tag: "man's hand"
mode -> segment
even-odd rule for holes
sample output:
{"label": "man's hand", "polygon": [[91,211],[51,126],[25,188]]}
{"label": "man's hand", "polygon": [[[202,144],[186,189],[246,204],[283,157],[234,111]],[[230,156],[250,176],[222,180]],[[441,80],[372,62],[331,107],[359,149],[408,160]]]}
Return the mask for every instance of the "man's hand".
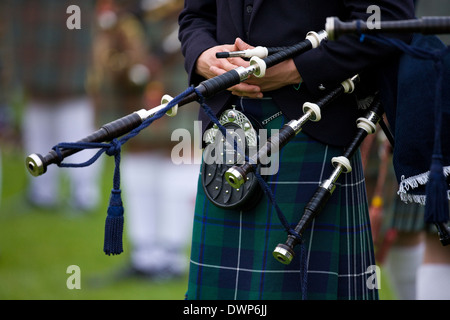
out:
{"label": "man's hand", "polygon": [[[233,94],[237,96],[243,96],[253,98],[263,98],[263,92],[275,90],[287,85],[293,84],[297,84],[301,82],[301,78],[292,59],[289,59],[267,69],[265,76],[261,78],[250,76],[248,80],[232,87],[228,89]],[[250,63],[240,58],[216,59],[216,52],[231,51],[240,51],[253,48],[238,37],[233,45],[222,45],[211,48],[202,53],[197,61],[197,72],[206,78],[210,78],[222,74],[239,66],[248,67]]]}
{"label": "man's hand", "polygon": [[[204,77],[208,79],[227,72],[240,66],[245,67],[249,66],[250,63],[240,58],[232,58],[222,59],[216,58],[216,52],[227,52],[244,50],[250,47],[238,38],[234,45],[222,45],[214,47],[204,51],[199,57],[196,64],[196,72]],[[255,98],[260,98],[263,96],[258,85],[250,85],[243,82],[228,89],[235,95],[244,96]]]}

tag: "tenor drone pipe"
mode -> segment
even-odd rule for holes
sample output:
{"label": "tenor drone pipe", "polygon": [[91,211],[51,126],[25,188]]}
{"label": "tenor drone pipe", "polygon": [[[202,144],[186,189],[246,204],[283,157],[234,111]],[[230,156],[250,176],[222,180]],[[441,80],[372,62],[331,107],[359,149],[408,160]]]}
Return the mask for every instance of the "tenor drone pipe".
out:
{"label": "tenor drone pipe", "polygon": [[[304,40],[297,44],[284,50],[262,59],[256,57],[250,61],[250,66],[246,68],[241,67],[231,70],[223,74],[204,81],[197,86],[195,91],[180,100],[177,106],[182,106],[200,99],[199,93],[203,98],[209,98],[220,92],[244,81],[251,75],[260,77],[264,76],[265,70],[281,62],[314,48],[320,45],[323,40],[327,39],[327,34],[324,30],[317,32],[309,32]],[[110,141],[125,134],[138,127],[144,120],[153,116],[167,105],[163,103],[161,105],[149,110],[142,109],[133,113],[104,125],[98,130],[77,142],[99,142]],[[38,176],[45,173],[48,165],[59,163],[65,158],[80,151],[79,149],[63,148],[60,151],[60,157],[55,150],[49,151],[47,155],[43,156],[39,154],[31,154],[26,159],[26,166],[29,172],[34,176]]]}
{"label": "tenor drone pipe", "polygon": [[[335,168],[329,178],[322,182],[309,202],[305,207],[303,215],[294,230],[301,238],[304,232],[311,222],[322,210],[331,196],[335,188],[337,180],[342,172],[351,172],[351,168],[349,160],[355,153],[367,135],[375,132],[376,126],[381,117],[381,105],[377,96],[371,106],[365,118],[359,118],[357,122],[358,129],[354,138],[344,152],[343,156],[331,159]],[[272,253],[275,259],[284,264],[289,264],[295,255],[294,248],[301,240],[294,235],[288,234],[285,244],[278,244]]]}
{"label": "tenor drone pipe", "polygon": [[446,16],[438,17],[440,16],[432,17],[424,17],[416,19],[389,21],[380,21],[379,24],[368,24],[362,20],[356,20],[348,22],[344,22],[336,17],[327,17],[325,28],[328,34],[329,40],[334,40],[345,34],[358,34],[363,33],[367,34],[382,33],[411,33],[434,34],[439,34],[450,33],[450,17]]}
{"label": "tenor drone pipe", "polygon": [[[78,141],[88,143],[110,141],[127,133],[141,125],[144,120],[153,116],[168,104],[164,103],[158,106],[149,110],[142,109],[106,124],[96,131],[88,136]],[[55,150],[50,150],[45,156],[35,153],[26,157],[26,166],[29,172],[34,176],[39,176],[45,173],[49,165],[58,163],[67,157],[81,151],[81,149],[69,148],[60,148],[60,157]],[[197,95],[191,94],[178,104],[181,105],[194,101]]]}
{"label": "tenor drone pipe", "polygon": [[261,163],[261,159],[266,159],[271,155],[273,150],[280,150],[302,130],[302,126],[308,121],[319,121],[321,116],[320,113],[325,106],[343,94],[353,92],[355,84],[359,81],[359,77],[357,75],[343,82],[334,89],[329,92],[314,104],[310,103],[305,103],[303,106],[304,115],[298,119],[290,121],[280,129],[278,133],[267,139],[267,141],[248,161],[241,165],[233,165],[225,174],[225,178],[230,186],[236,189],[240,188],[247,180],[247,176],[254,171],[253,164]]}

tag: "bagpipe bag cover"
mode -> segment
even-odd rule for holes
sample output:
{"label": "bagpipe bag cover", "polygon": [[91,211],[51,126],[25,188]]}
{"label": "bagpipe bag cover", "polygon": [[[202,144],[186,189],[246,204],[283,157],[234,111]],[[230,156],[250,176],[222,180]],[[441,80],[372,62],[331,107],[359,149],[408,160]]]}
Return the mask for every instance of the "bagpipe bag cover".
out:
{"label": "bagpipe bag cover", "polygon": [[[434,151],[436,120],[435,111],[436,89],[438,74],[437,66],[433,60],[419,58],[405,52],[400,58],[398,74],[397,108],[396,106],[394,125],[392,127],[395,139],[395,145],[393,155],[393,164],[396,177],[399,184],[399,189],[398,193],[403,201],[425,204],[426,199],[425,190],[428,179],[432,156]],[[436,113],[441,119],[441,151],[443,158],[443,171],[447,179],[447,193],[449,197],[450,163],[450,53],[448,49],[442,59],[443,76],[442,83],[440,112]],[[443,50],[447,48],[440,39],[433,35],[427,35],[415,34],[412,40],[411,46],[424,49],[428,52]]]}

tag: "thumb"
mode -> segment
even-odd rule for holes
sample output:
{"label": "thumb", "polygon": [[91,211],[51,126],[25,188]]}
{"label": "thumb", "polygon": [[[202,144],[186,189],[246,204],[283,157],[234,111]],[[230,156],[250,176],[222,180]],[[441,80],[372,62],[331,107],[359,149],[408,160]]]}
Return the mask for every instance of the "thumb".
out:
{"label": "thumb", "polygon": [[240,51],[253,48],[253,47],[248,44],[242,40],[242,39],[238,37],[235,41],[235,45],[237,49],[238,50]]}

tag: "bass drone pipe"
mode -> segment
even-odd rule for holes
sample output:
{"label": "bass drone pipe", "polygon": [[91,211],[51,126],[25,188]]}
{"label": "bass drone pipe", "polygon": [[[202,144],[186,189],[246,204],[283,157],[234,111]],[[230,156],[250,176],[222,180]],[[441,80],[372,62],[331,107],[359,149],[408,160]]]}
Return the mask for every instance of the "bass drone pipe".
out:
{"label": "bass drone pipe", "polygon": [[[327,39],[327,32],[323,30],[318,32],[309,32],[304,40],[297,44],[275,53],[263,59],[254,56],[250,61],[250,67],[238,67],[223,74],[204,81],[199,84],[192,93],[181,99],[178,104],[168,111],[169,114],[175,115],[177,111],[171,111],[176,107],[182,106],[191,102],[198,101],[200,98],[199,94],[205,98],[209,98],[224,90],[248,79],[251,74],[257,77],[263,77],[267,68],[269,68],[283,61],[319,46],[323,40]],[[98,130],[78,142],[99,142],[110,141],[127,133],[141,125],[143,121],[154,116],[156,113],[165,108],[172,98],[166,95],[162,100],[162,104],[149,110],[142,109],[133,113],[111,122],[104,125]],[[79,149],[61,148],[59,156],[55,150],[49,151],[47,155],[43,156],[37,153],[29,155],[26,159],[26,166],[31,175],[36,176],[40,176],[46,172],[48,165],[60,163],[65,158],[80,151]]]}
{"label": "bass drone pipe", "polygon": [[309,120],[315,122],[319,121],[321,118],[321,111],[325,106],[344,93],[350,93],[354,91],[355,85],[359,80],[359,76],[358,75],[346,80],[315,103],[307,102],[303,104],[303,109],[304,115],[295,121],[295,119],[290,121],[280,129],[278,133],[268,138],[266,144],[257,151],[248,161],[241,165],[235,165],[225,172],[225,178],[230,185],[231,186],[236,189],[240,188],[247,180],[247,176],[255,170],[253,164],[261,163],[261,159],[266,159],[271,155],[273,150],[279,150],[283,147],[301,131],[304,124]]}
{"label": "bass drone pipe", "polygon": [[424,17],[416,19],[389,21],[381,21],[377,24],[368,24],[362,20],[356,20],[348,22],[344,22],[336,17],[329,17],[326,19],[325,30],[327,31],[329,40],[337,40],[340,36],[348,34],[356,34],[395,33],[411,33],[434,34],[439,34],[450,33],[450,17],[444,17],[434,16],[432,17]]}
{"label": "bass drone pipe", "polygon": [[368,134],[373,134],[376,130],[376,126],[381,118],[381,104],[377,96],[376,97],[365,117],[357,118],[357,126],[358,130],[354,138],[345,151],[343,155],[339,157],[335,157],[331,159],[332,164],[335,168],[330,177],[322,182],[309,202],[304,209],[304,213],[294,230],[300,238],[295,235],[289,234],[285,244],[278,244],[272,253],[275,259],[284,264],[290,264],[295,254],[293,249],[299,242],[304,232],[312,220],[320,213],[335,189],[337,180],[342,172],[349,173],[352,169],[349,159],[355,154],[362,142]]}

